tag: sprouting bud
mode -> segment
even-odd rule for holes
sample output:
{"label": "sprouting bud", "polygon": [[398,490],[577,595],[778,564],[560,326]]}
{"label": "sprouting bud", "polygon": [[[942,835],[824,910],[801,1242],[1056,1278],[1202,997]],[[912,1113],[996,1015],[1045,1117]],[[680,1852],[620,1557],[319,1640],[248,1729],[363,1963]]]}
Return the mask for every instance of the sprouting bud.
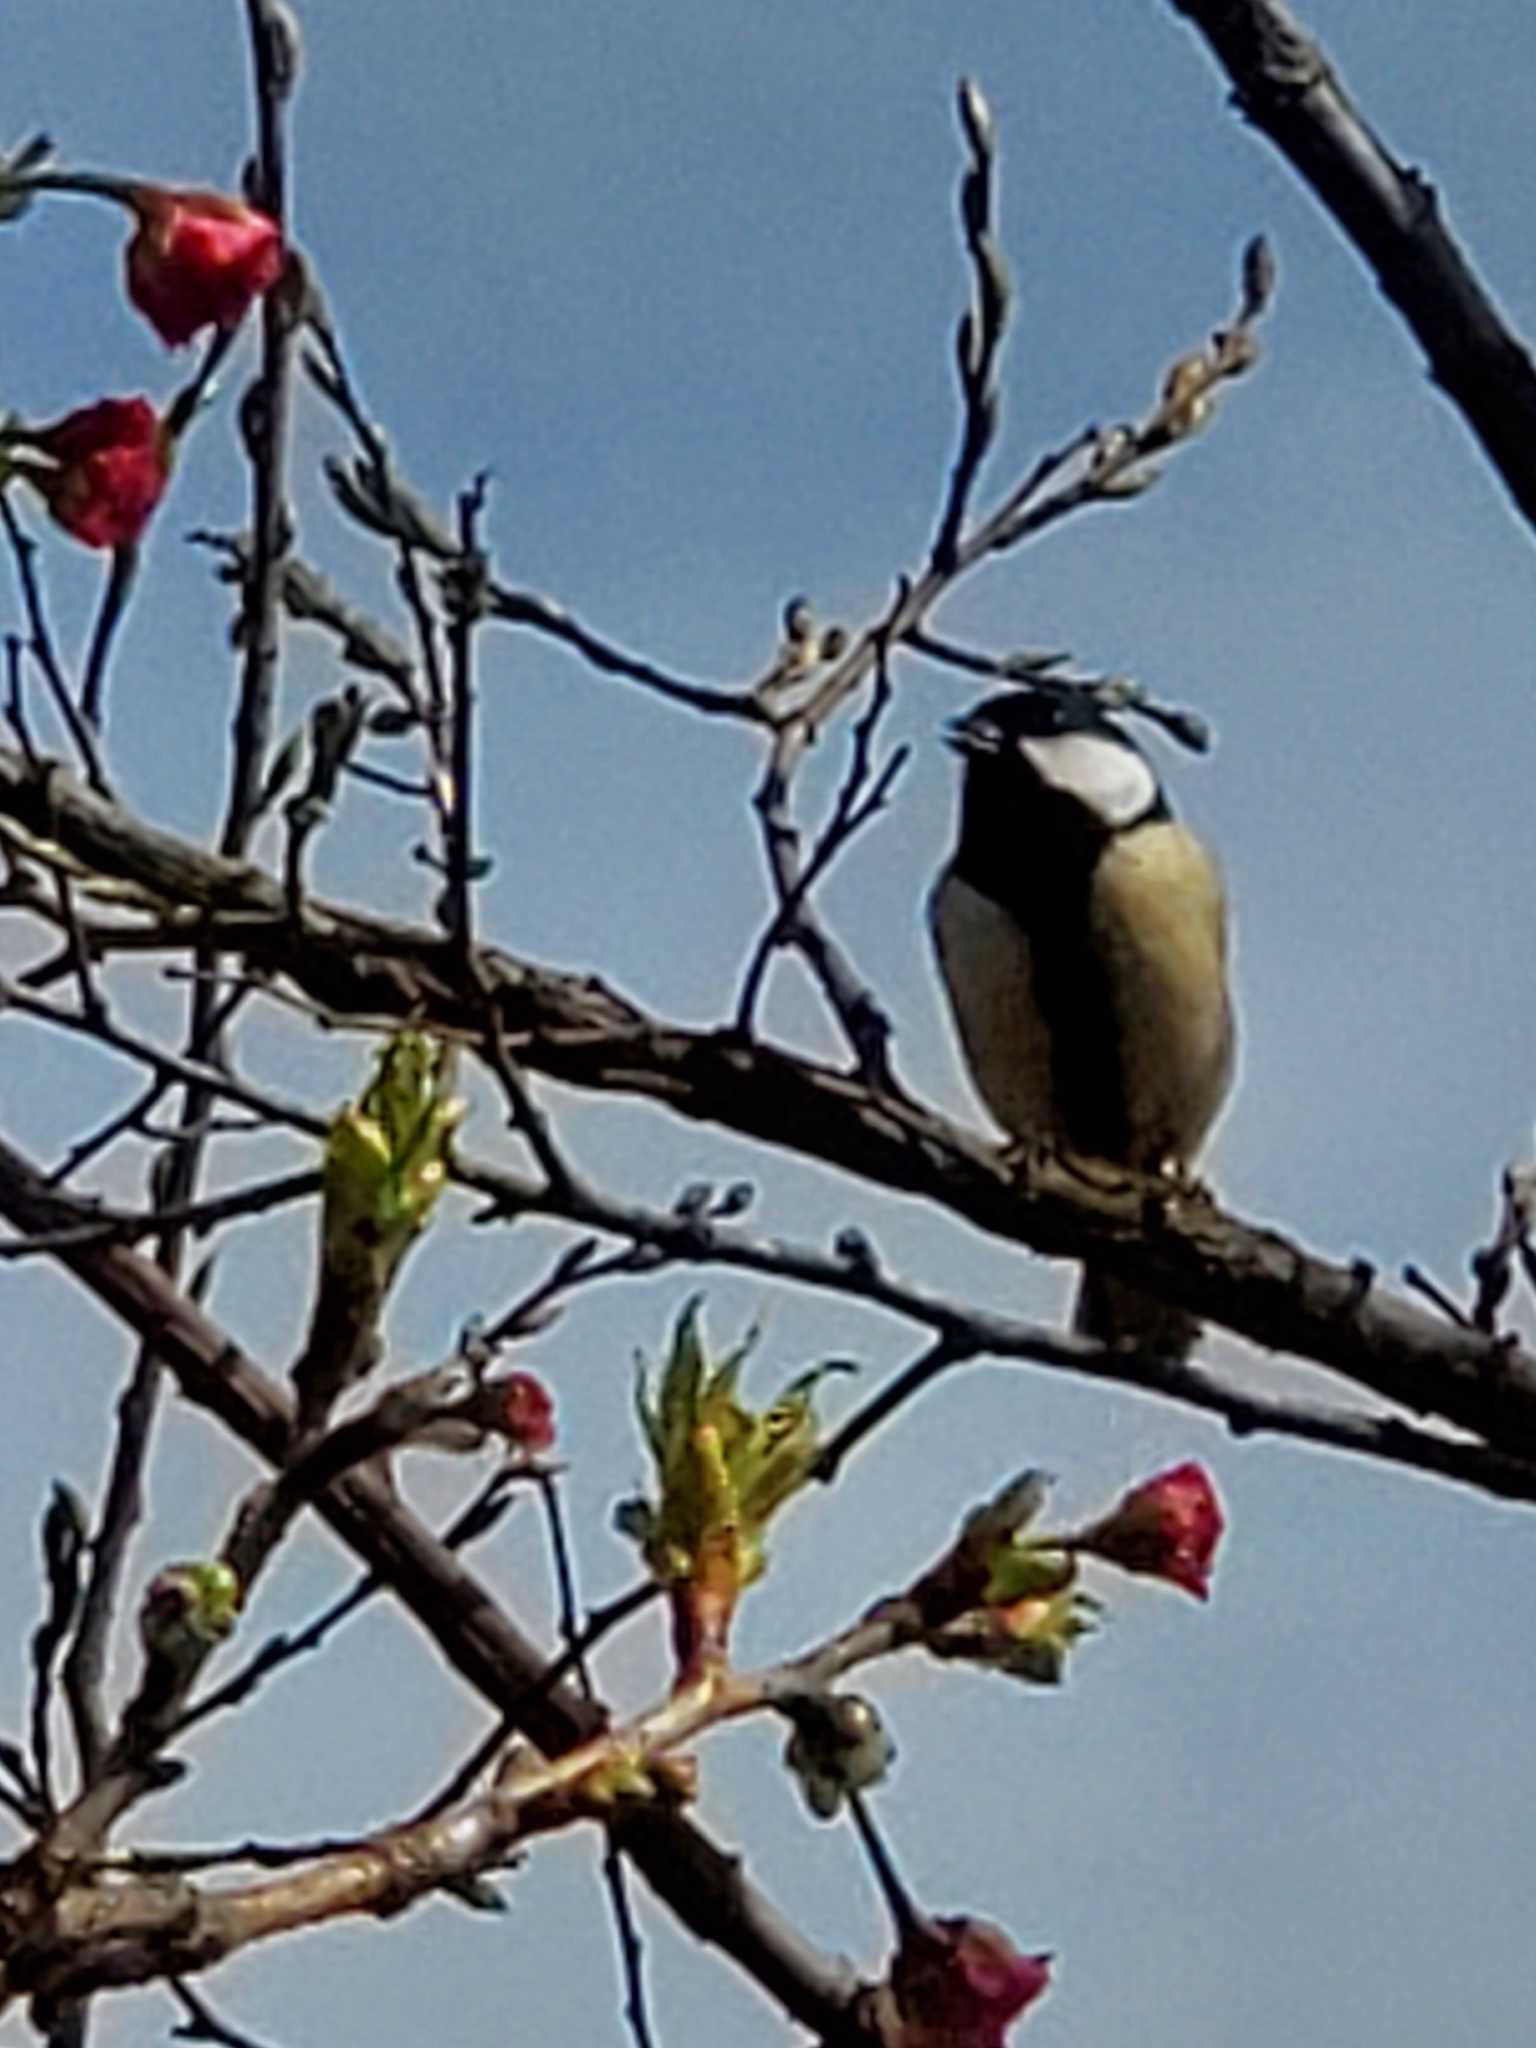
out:
{"label": "sprouting bud", "polygon": [[762,1538],[772,1516],[806,1483],[820,1448],[813,1406],[814,1387],[830,1371],[848,1369],[840,1360],[816,1367],[794,1380],[768,1408],[754,1412],[738,1398],[738,1382],[756,1332],[716,1363],[707,1356],[699,1326],[697,1297],[682,1310],[653,1400],[643,1362],[636,1392],[637,1413],[656,1468],[657,1504],[626,1504],[623,1526],[642,1541],[646,1564],[672,1598],[674,1638],[681,1676],[724,1661],[731,1619],[741,1592],[766,1568]]}
{"label": "sprouting bud", "polygon": [[[1099,497],[1117,499],[1130,499],[1140,496],[1160,479],[1161,472],[1153,467],[1147,466],[1136,470],[1127,470],[1095,481],[1095,490]],[[1169,433],[1165,438],[1172,439],[1178,437]]]}
{"label": "sprouting bud", "polygon": [[[1050,1476],[1029,1468],[1004,1484],[995,1494],[967,1514],[952,1545],[908,1592],[929,1628],[936,1628],[987,1601],[1000,1559],[1016,1552],[1026,1556],[1035,1553],[1024,1534],[1047,1498]],[[1048,1555],[1059,1555],[1060,1544],[1051,1544]]]}
{"label": "sprouting bud", "polygon": [[544,1384],[532,1373],[516,1369],[494,1385],[497,1408],[497,1431],[508,1443],[530,1455],[549,1451],[555,1443],[556,1432],[553,1400]]}
{"label": "sprouting bud", "polygon": [[149,1654],[173,1664],[195,1663],[234,1630],[243,1595],[237,1574],[227,1563],[192,1561],[170,1565],[159,1572],[149,1585],[139,1615],[141,1637]]}
{"label": "sprouting bud", "polygon": [[273,92],[283,98],[290,98],[298,81],[303,61],[303,40],[297,16],[282,0],[265,0],[264,21],[268,74]]}
{"label": "sprouting bud", "polygon": [[1089,475],[1095,478],[1123,461],[1134,445],[1134,435],[1131,429],[1122,424],[1100,431],[1094,438],[1089,454]]}
{"label": "sprouting bud", "polygon": [[379,1054],[376,1076],[360,1097],[332,1119],[322,1161],[320,1281],[305,1348],[293,1369],[301,1436],[320,1425],[338,1397],[370,1371],[380,1355],[379,1325],[385,1301],[407,1251],[428,1222],[446,1183],[450,1142],[466,1107],[450,1090],[453,1049],[409,1029],[394,1036]]}
{"label": "sprouting bud", "polygon": [[1071,1649],[1095,1628],[1100,1605],[1090,1597],[1068,1587],[1054,1593],[983,1606],[963,1614],[925,1638],[925,1646],[934,1657],[967,1662],[1034,1685],[1053,1686],[1061,1684]]}
{"label": "sprouting bud", "polygon": [[1247,327],[1240,327],[1218,333],[1215,339],[1217,365],[1223,378],[1231,378],[1243,375],[1257,363],[1262,353],[1259,343]]}
{"label": "sprouting bud", "polygon": [[380,1053],[376,1077],[355,1103],[341,1110],[332,1123],[324,1157],[324,1257],[327,1267],[352,1268],[363,1262],[386,1286],[406,1249],[427,1222],[446,1183],[449,1140],[465,1114],[465,1103],[450,1091],[453,1050],[416,1031],[404,1031],[392,1039]]}
{"label": "sprouting bud", "polygon": [[137,544],[168,487],[174,455],[174,443],[147,398],[103,398],[43,428],[27,429],[12,422],[0,426],[0,481],[17,474],[37,490],[55,523],[84,545],[106,550]]}

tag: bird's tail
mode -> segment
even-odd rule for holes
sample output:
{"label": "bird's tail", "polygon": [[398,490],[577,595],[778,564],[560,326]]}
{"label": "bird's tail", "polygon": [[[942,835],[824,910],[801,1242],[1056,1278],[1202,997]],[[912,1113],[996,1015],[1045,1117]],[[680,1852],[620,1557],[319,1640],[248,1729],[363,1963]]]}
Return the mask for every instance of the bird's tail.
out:
{"label": "bird's tail", "polygon": [[1177,1360],[1186,1357],[1201,1333],[1202,1324],[1186,1311],[1143,1292],[1100,1269],[1085,1265],[1074,1309],[1073,1328],[1079,1334],[1121,1349],[1142,1351]]}

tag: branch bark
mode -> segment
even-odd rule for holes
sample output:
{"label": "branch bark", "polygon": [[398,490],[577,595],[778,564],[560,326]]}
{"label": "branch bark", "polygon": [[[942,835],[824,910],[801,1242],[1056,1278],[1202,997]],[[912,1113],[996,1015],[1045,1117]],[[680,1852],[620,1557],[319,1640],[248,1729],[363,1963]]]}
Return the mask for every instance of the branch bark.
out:
{"label": "branch bark", "polygon": [[1506,323],[1441,214],[1435,190],[1419,172],[1395,159],[1359,111],[1318,43],[1282,0],[1171,0],[1202,36],[1233,85],[1236,107],[1281,151],[1355,246],[1423,349],[1433,378],[1467,422],[1528,523],[1536,527],[1536,370],[1526,346]]}

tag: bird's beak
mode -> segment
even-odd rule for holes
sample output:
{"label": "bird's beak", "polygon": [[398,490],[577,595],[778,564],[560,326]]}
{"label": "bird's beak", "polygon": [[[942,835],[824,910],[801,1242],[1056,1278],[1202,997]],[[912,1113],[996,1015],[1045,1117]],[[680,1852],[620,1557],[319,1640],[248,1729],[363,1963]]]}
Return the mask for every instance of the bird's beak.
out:
{"label": "bird's beak", "polygon": [[943,729],[946,743],[963,757],[970,758],[996,754],[1000,748],[1001,736],[991,720],[971,714],[948,721]]}

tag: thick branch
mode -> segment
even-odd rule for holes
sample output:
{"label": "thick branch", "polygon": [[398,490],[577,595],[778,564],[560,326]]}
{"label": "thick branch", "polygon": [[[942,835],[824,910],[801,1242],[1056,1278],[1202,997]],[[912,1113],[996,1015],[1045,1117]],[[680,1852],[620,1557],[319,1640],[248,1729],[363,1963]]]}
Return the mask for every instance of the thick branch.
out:
{"label": "thick branch", "polygon": [[1172,0],[1173,6],[1196,26],[1233,83],[1235,103],[1292,163],[1366,261],[1425,351],[1433,378],[1461,412],[1525,516],[1536,526],[1536,369],[1526,348],[1502,318],[1439,212],[1435,191],[1417,172],[1394,159],[1358,111],[1320,47],[1281,0]]}
{"label": "thick branch", "polygon": [[466,988],[456,949],[438,933],[309,902],[292,918],[279,884],[252,866],[223,859],[141,823],[62,773],[0,747],[0,812],[86,869],[134,886],[162,903],[169,918],[163,941],[241,953],[262,970],[284,974],[317,1004],[339,1017],[420,1023],[478,1043],[488,1001],[521,1064],[584,1088],[632,1094],[941,1205],[995,1235],[1057,1257],[1090,1258],[1201,1316],[1227,1325],[1266,1347],[1307,1357],[1416,1412],[1444,1415],[1516,1458],[1536,1452],[1536,1359],[1478,1332],[1452,1327],[1375,1285],[1369,1270],[1315,1259],[1285,1237],[1226,1216],[1204,1200],[1128,1173],[1092,1181],[1053,1161],[1009,1161],[957,1126],[907,1099],[873,1092],[848,1076],[732,1035],[682,1030],[652,1017],[596,980],[559,974],[487,948],[477,952],[474,986]]}

